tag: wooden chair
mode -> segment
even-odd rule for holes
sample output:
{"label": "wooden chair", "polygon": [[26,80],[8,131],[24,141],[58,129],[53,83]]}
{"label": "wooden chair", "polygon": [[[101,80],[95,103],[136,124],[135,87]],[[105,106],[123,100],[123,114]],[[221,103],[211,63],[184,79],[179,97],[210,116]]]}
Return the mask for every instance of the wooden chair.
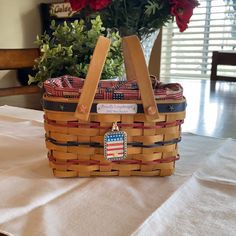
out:
{"label": "wooden chair", "polygon": [[211,74],[211,78],[210,76],[211,81],[223,80],[224,81],[232,81],[236,82],[236,76],[234,77],[227,76],[223,76],[217,75],[217,66],[220,65],[225,65],[236,66],[236,52],[224,52],[214,51],[212,55],[212,61]]}
{"label": "wooden chair", "polygon": [[[0,49],[0,70],[17,70],[21,69],[32,68],[35,62],[34,61],[39,55],[39,49],[33,48],[31,49]],[[39,93],[40,91],[39,87],[35,85],[23,85],[21,86],[13,87],[1,88],[0,86],[0,97],[10,96],[15,95],[19,95],[32,94]]]}

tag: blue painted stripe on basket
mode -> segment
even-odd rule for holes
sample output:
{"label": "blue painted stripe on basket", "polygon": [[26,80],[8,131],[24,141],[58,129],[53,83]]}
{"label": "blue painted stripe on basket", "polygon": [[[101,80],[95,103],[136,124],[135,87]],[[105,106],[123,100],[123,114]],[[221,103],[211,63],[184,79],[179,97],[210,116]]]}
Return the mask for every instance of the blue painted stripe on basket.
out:
{"label": "blue painted stripe on basket", "polygon": [[[100,148],[104,148],[104,146],[97,142],[74,142],[70,141],[66,142],[63,143],[49,137],[46,137],[46,141],[48,141],[56,145],[61,146],[82,146],[84,145],[92,147]],[[153,148],[165,145],[168,145],[175,144],[181,141],[181,137],[170,140],[155,142],[155,143],[148,145],[146,145],[141,142],[128,142],[127,145],[129,146],[136,147],[149,148]]]}
{"label": "blue painted stripe on basket", "polygon": [[[45,110],[58,111],[71,112],[75,112],[77,105],[77,103],[68,103],[51,101],[44,99],[43,99],[42,103],[43,107]],[[175,103],[169,103],[157,104],[158,111],[161,113],[168,113],[181,112],[185,111],[186,107],[186,102],[184,101],[185,102]],[[142,104],[138,104],[137,114],[138,113],[144,113],[143,107]],[[91,111],[91,113],[97,113],[97,105],[95,102],[92,106]]]}

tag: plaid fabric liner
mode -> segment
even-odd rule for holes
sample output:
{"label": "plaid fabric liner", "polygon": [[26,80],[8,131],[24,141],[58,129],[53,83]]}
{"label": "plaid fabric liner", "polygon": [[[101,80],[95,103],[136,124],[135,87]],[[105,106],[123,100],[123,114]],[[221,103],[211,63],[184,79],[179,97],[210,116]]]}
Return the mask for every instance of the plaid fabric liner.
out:
{"label": "plaid fabric liner", "polygon": [[[100,81],[98,87],[95,97],[95,99],[114,100],[141,100],[141,95],[136,81]],[[84,79],[76,77],[66,75],[61,77],[53,78],[49,79],[44,82],[44,87],[47,95],[50,96],[72,98],[78,98],[81,94],[84,82]],[[183,89],[181,85],[177,83],[172,83],[164,84],[157,80],[154,76],[150,76],[152,83],[155,99],[171,99],[178,100],[183,98]]]}

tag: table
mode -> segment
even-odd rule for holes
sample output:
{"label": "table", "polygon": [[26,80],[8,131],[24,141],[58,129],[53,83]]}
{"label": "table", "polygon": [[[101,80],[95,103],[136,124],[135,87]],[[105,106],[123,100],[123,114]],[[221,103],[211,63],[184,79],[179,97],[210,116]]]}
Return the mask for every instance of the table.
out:
{"label": "table", "polygon": [[95,236],[157,235],[209,235],[213,233],[217,235],[235,235],[236,229],[236,141],[232,139],[222,139],[196,135],[188,133],[183,133],[180,148],[181,159],[177,161],[175,174],[169,177],[106,177],[61,179],[53,177],[52,172],[48,166],[44,141],[43,118],[43,112],[39,111],[8,106],[0,106],[0,186],[1,197],[0,206],[0,230],[16,235],[53,236],[91,235]]}

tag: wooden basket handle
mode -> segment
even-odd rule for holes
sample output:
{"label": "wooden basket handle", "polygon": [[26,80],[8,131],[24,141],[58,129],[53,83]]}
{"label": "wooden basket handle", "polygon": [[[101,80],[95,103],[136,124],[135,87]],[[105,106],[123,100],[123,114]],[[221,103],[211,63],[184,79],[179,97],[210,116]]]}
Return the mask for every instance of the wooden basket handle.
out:
{"label": "wooden basket handle", "polygon": [[[122,42],[123,52],[125,64],[126,74],[126,76],[130,76],[134,77],[137,81],[141,95],[142,102],[146,118],[148,121],[152,121],[159,118],[159,115],[154,96],[154,94],[147,65],[145,59],[141,45],[138,37],[134,35],[131,36],[123,37]],[[129,78],[126,79],[129,80]]]}
{"label": "wooden basket handle", "polygon": [[98,39],[96,46],[93,53],[85,80],[80,98],[75,113],[75,117],[79,119],[80,120],[87,121],[89,117],[89,115],[91,108],[97,89],[98,85],[101,75],[110,46],[111,40],[105,37],[101,36]]}

